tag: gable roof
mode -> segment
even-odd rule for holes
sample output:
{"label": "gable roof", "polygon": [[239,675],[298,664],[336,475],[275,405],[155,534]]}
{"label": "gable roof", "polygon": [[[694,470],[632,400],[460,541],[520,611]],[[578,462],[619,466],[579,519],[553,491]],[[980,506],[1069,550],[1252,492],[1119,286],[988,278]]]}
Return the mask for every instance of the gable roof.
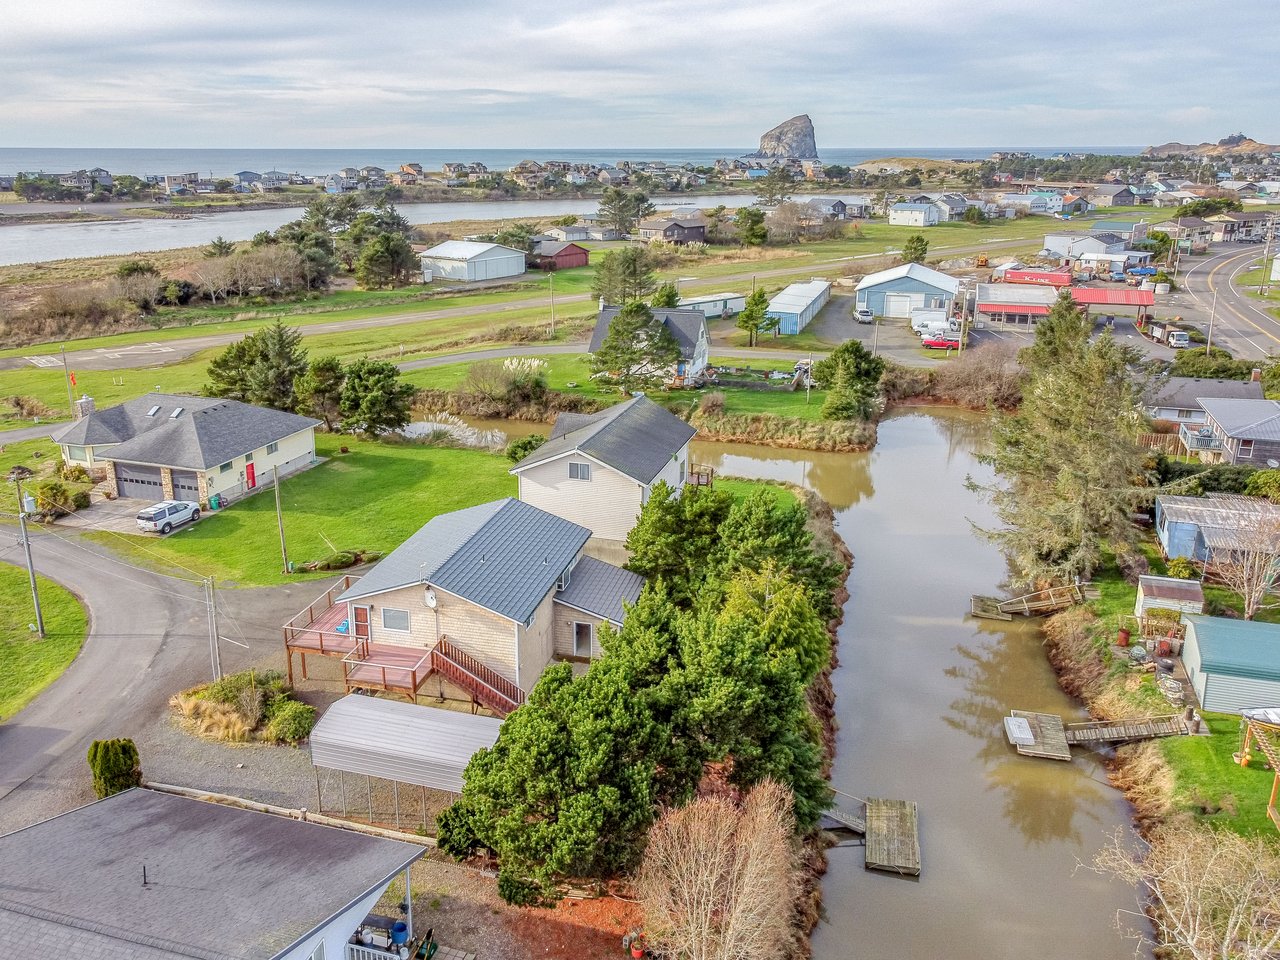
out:
{"label": "gable roof", "polygon": [[639,396],[591,416],[560,414],[548,441],[511,469],[516,473],[576,451],[592,458],[641,483],[649,484],[695,434],[696,429],[646,397]]}
{"label": "gable roof", "polygon": [[1280,440],[1280,402],[1264,399],[1236,399],[1202,398],[1200,405],[1229,438],[1255,440]]}
{"label": "gable roof", "polygon": [[1185,409],[1201,408],[1200,399],[1263,399],[1263,391],[1260,382],[1222,379],[1183,377],[1170,377],[1164,383],[1160,384],[1149,394],[1146,402],[1149,407],[1173,407]]}
{"label": "gable roof", "polygon": [[701,219],[687,219],[664,218],[642,221],[637,229],[663,231],[673,226],[689,229],[705,229],[707,223]]}
{"label": "gable roof", "polygon": [[546,257],[553,257],[569,248],[573,248],[587,253],[587,249],[574,242],[566,241],[562,242],[556,241],[539,241],[535,246],[535,251],[536,255]]}
{"label": "gable roof", "polygon": [[[360,899],[379,889],[424,853],[419,846],[257,812],[135,788],[0,837],[0,931],[20,933],[5,942],[17,943],[46,932],[55,938],[57,949],[37,949],[34,956],[155,958],[194,957],[206,960],[263,960],[280,956]],[[147,887],[141,884],[144,863],[149,877]]]}
{"label": "gable roof", "polygon": [[1107,231],[1100,231],[1087,235],[1092,239],[1096,240],[1108,245],[1125,244],[1125,238],[1115,233]]}
{"label": "gable roof", "polygon": [[638,574],[585,555],[573,569],[569,584],[557,593],[555,599],[569,606],[621,626],[624,615],[624,604],[634,604],[638,599],[645,581]]}
{"label": "gable roof", "polygon": [[523,255],[523,252],[500,244],[475,241],[457,240],[449,240],[433,246],[419,256],[427,258],[468,261],[487,255],[495,253],[509,254],[514,253]]}
{"label": "gable roof", "polygon": [[104,455],[111,460],[201,470],[216,466],[319,424],[319,420],[232,400],[152,393],[112,408],[93,412],[53,435],[56,443],[78,445],[113,445]]}
{"label": "gable roof", "polygon": [[868,275],[859,282],[856,289],[860,290],[886,282],[903,278],[909,278],[945,291],[953,295],[957,292],[960,283],[955,278],[917,263],[904,264]]}
{"label": "gable roof", "polygon": [[916,203],[900,202],[893,204],[890,208],[891,211],[923,211],[936,209],[932,203]]}
{"label": "gable roof", "polygon": [[419,584],[435,586],[518,623],[526,623],[591,536],[588,529],[513,498],[506,498],[434,517],[337,598],[340,603]]}
{"label": "gable roof", "polygon": [[1253,679],[1280,681],[1280,625],[1269,623],[1195,614],[1184,614],[1184,619],[1191,624],[1199,651],[1203,671]]}
{"label": "gable roof", "polygon": [[[682,359],[689,360],[694,357],[697,345],[706,333],[706,315],[699,310],[682,308],[666,308],[650,307],[653,317],[671,332],[680,348]],[[591,353],[597,352],[607,336],[613,319],[622,311],[620,307],[608,306],[600,309],[589,347]]]}
{"label": "gable roof", "polygon": [[1280,505],[1263,498],[1221,494],[1211,494],[1204,497],[1161,495],[1157,497],[1157,503],[1167,522],[1192,524],[1200,528],[1207,538],[1221,544],[1229,540],[1236,531],[1255,528],[1260,522],[1280,520]]}

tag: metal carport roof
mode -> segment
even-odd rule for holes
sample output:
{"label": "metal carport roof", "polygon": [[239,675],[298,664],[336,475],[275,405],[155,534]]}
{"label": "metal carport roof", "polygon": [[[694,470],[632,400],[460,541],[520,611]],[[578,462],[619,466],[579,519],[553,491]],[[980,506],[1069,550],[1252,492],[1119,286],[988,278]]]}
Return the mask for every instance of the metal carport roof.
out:
{"label": "metal carport roof", "polygon": [[310,734],[311,763],[317,767],[362,774],[392,781],[460,793],[463,785],[462,774],[471,757],[481,749],[495,745],[501,723],[499,719],[354,694],[335,702],[320,719]]}

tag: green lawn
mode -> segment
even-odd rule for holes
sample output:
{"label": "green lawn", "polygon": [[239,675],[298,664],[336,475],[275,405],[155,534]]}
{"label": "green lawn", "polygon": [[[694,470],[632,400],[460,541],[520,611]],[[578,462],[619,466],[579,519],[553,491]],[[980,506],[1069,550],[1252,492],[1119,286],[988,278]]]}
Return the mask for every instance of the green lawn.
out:
{"label": "green lawn", "polygon": [[[23,466],[33,471],[34,476],[23,482],[24,490],[33,494],[35,486],[43,480],[51,477],[61,459],[60,448],[50,440],[42,439],[6,444],[0,451],[0,515],[11,515],[17,513],[16,486],[7,479],[10,471],[16,466]],[[67,483],[69,490],[87,489],[93,484],[85,483]]]}
{"label": "green lawn", "polygon": [[27,573],[23,568],[0,564],[0,722],[15,714],[60,676],[77,655],[87,635],[88,619],[83,607],[70,591],[43,577],[37,578],[46,635],[42,640],[27,628],[34,618]]}
{"label": "green lawn", "polygon": [[780,505],[790,504],[796,502],[796,496],[792,491],[783,487],[754,480],[736,478],[716,477],[714,481],[714,489],[730,492],[736,501],[741,501],[751,494],[762,488],[770,492],[774,498],[774,502]]}
{"label": "green lawn", "polygon": [[[507,472],[511,464],[498,453],[362,441],[347,437],[317,434],[317,452],[330,460],[282,483],[282,496],[289,557],[297,564],[324,557],[336,550],[363,549],[385,551],[395,547],[435,515],[516,494],[516,481]],[[272,585],[298,579],[282,572],[274,497],[268,489],[162,540],[100,531],[86,534],[140,565],[184,575],[198,574],[241,585]],[[337,452],[343,443],[349,447],[347,455]]]}

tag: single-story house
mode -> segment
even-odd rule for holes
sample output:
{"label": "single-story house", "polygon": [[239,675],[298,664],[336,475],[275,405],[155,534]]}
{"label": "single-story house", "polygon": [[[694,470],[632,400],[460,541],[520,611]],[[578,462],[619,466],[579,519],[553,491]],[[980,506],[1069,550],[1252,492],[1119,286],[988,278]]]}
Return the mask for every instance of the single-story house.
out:
{"label": "single-story house", "polygon": [[1206,415],[1205,426],[1193,431],[1184,426],[1180,430],[1180,436],[1188,453],[1197,454],[1203,461],[1266,466],[1273,460],[1280,460],[1280,402],[1264,399],[1229,399],[1200,398],[1200,405]]}
{"label": "single-story house", "polygon": [[1062,197],[1062,204],[1060,212],[1065,215],[1076,215],[1088,212],[1094,209],[1094,205],[1086,198],[1082,196],[1071,194],[1067,194]]}
{"label": "single-story house", "polygon": [[[681,355],[671,373],[672,378],[678,380],[698,378],[708,366],[710,337],[707,325],[707,315],[699,309],[673,308],[651,308],[655,320],[670,331],[680,348]],[[609,332],[609,327],[622,308],[607,306],[599,310],[589,349],[593,354],[599,350]]]}
{"label": "single-story house", "polygon": [[1204,596],[1201,582],[1196,580],[1150,575],[1140,575],[1135,606],[1135,616],[1142,617],[1151,609],[1175,610],[1181,613],[1199,614],[1203,612],[1204,604]]}
{"label": "single-story house", "polygon": [[1204,497],[1161,495],[1155,501],[1155,530],[1164,555],[1170,559],[1184,557],[1202,563],[1209,560],[1213,549],[1229,550],[1242,532],[1255,531],[1262,524],[1273,525],[1280,524],[1280,505],[1263,498],[1212,493]]}
{"label": "single-story house", "polygon": [[683,298],[679,302],[679,308],[699,310],[708,318],[717,318],[735,315],[745,309],[746,295],[730,293],[716,293]]}
{"label": "single-story house", "polygon": [[425,280],[429,281],[436,278],[467,282],[473,282],[522,275],[526,268],[526,257],[523,251],[495,243],[461,240],[449,240],[436,245],[421,254],[421,262]]}
{"label": "single-story house", "polygon": [[1050,255],[1071,260],[1087,253],[1110,253],[1123,250],[1125,245],[1123,238],[1110,234],[1093,234],[1081,231],[1057,231],[1045,235],[1043,249]]}
{"label": "single-story house", "polygon": [[662,481],[679,493],[689,476],[689,444],[697,430],[681,419],[642,395],[593,415],[565,413],[558,416],[547,442],[513,467],[520,499],[588,529],[595,538],[623,542],[634,525],[655,484]]}
{"label": "single-story house", "polygon": [[541,241],[535,244],[533,259],[540,270],[558,270],[588,266],[590,257],[590,251],[576,243],[559,241]]}
{"label": "single-story house", "polygon": [[700,220],[659,219],[643,221],[638,225],[638,232],[641,239],[645,241],[660,240],[677,244],[683,244],[693,242],[706,242],[706,223]]}
{"label": "single-story house", "polygon": [[[408,889],[410,866],[425,854],[422,846],[237,807],[135,788],[0,836],[0,936],[20,955],[28,957],[129,958],[133,960],[164,960],[196,957],[247,960],[338,960],[351,956],[347,945],[394,881]],[[411,904],[402,919],[413,928]]]}
{"label": "single-story house", "polygon": [[1103,184],[1084,188],[1084,196],[1096,207],[1135,206],[1137,199],[1133,191],[1127,186],[1121,185]]}
{"label": "single-story house", "polygon": [[[431,668],[499,713],[514,708],[531,689],[553,658],[586,658],[599,654],[596,630],[605,621],[620,627],[625,605],[637,601],[643,582],[636,574],[583,555],[592,530],[522,500],[507,498],[436,516],[339,595],[334,605],[345,608],[350,635],[370,646],[370,663],[376,663],[387,648],[409,648],[427,657],[440,650],[449,663],[431,662]],[[502,679],[489,682],[509,703],[492,702],[484,685],[490,673]],[[575,498],[601,495],[570,489],[564,495]]]}
{"label": "single-story house", "polygon": [[1200,403],[1200,398],[1260,400],[1265,398],[1259,378],[1246,381],[1221,379],[1182,377],[1170,377],[1155,386],[1151,393],[1145,398],[1144,405],[1147,415],[1153,419],[1185,424],[1204,424],[1207,420],[1207,415]]}
{"label": "single-story house", "polygon": [[931,203],[902,203],[894,203],[888,210],[888,221],[890,225],[918,227],[927,227],[935,225],[940,221],[940,214],[938,208]]}
{"label": "single-story house", "polygon": [[1154,257],[1152,251],[1123,249],[1105,252],[1082,252],[1076,258],[1076,267],[1080,270],[1101,275],[1124,272],[1132,267],[1149,265]]}
{"label": "single-story house", "polygon": [[830,300],[832,284],[828,281],[816,279],[805,282],[792,283],[779,292],[770,300],[765,316],[779,320],[777,331],[780,335],[796,335],[807,326]]}
{"label": "single-story house", "polygon": [[862,279],[856,287],[857,309],[870,309],[874,315],[882,317],[908,318],[912,309],[922,307],[949,310],[959,288],[959,282],[954,278],[920,264],[911,263],[870,274]]}
{"label": "single-story house", "polygon": [[152,500],[177,499],[207,503],[214,494],[225,504],[270,481],[275,471],[285,477],[316,464],[314,431],[319,421],[299,415],[225,399],[153,393],[98,411],[91,397],[83,397],[74,404],[75,421],[52,434],[67,464],[82,466],[118,496]]}
{"label": "single-story house", "polygon": [[1280,625],[1269,623],[1199,615],[1188,615],[1184,617],[1187,627],[1181,656],[1190,681],[1203,710],[1239,714],[1242,710],[1280,705]]}
{"label": "single-story house", "polygon": [[571,242],[582,241],[590,239],[588,225],[580,223],[566,226],[554,226],[545,231],[546,235],[562,242]]}

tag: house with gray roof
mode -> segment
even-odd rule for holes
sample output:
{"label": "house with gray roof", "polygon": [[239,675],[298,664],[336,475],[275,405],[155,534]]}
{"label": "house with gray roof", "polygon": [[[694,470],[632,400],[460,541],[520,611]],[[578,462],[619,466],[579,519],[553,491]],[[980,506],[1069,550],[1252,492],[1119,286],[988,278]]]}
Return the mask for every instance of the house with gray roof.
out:
{"label": "house with gray roof", "polygon": [[1207,420],[1207,415],[1200,403],[1201,399],[1236,399],[1259,400],[1264,399],[1260,378],[1245,381],[1237,380],[1190,377],[1169,377],[1153,386],[1143,401],[1147,414],[1151,419],[1183,424],[1203,425]]}
{"label": "house with gray roof", "polygon": [[[681,355],[670,375],[675,384],[681,384],[687,379],[696,379],[702,375],[708,365],[710,336],[705,314],[702,310],[689,308],[663,308],[655,307],[651,309],[655,320],[670,332],[679,346]],[[622,309],[615,306],[601,306],[589,348],[593,354],[599,350],[608,334],[610,326]]]}
{"label": "house with gray roof", "polygon": [[547,442],[516,464],[511,471],[518,479],[519,499],[588,529],[594,537],[608,541],[624,542],[655,485],[661,480],[678,493],[689,478],[689,444],[696,432],[694,427],[642,395],[592,415],[565,413],[558,416]]}
{"label": "house with gray roof", "polygon": [[527,694],[552,659],[586,659],[599,654],[597,631],[603,622],[621,626],[625,605],[637,601],[643,581],[638,575],[584,555],[591,530],[524,501],[507,498],[436,516],[339,595],[334,602],[345,609],[350,637],[374,646],[409,648],[429,654],[444,641],[453,661],[469,666],[470,677],[453,670],[446,679],[459,686],[482,682],[487,670]]}
{"label": "house with gray roof", "polygon": [[207,506],[212,496],[227,504],[269,481],[277,470],[282,478],[316,464],[314,432],[319,420],[227,399],[153,393],[98,411],[91,397],[83,397],[74,403],[74,421],[51,434],[67,464],[83,466],[117,496],[157,500],[172,499],[198,501]]}
{"label": "house with gray roof", "polygon": [[[312,960],[349,957],[348,944],[394,881],[402,880],[408,890],[408,870],[425,852],[417,845],[236,807],[135,788],[0,837],[0,936],[16,956],[38,960],[73,957],[100,960],[168,960],[173,957],[206,960]],[[412,903],[401,917],[413,933]]]}
{"label": "house with gray roof", "polygon": [[1200,398],[1200,404],[1206,415],[1205,426],[1193,430],[1184,425],[1180,430],[1180,437],[1188,453],[1198,455],[1202,461],[1272,467],[1273,463],[1280,467],[1280,402],[1264,399]]}

